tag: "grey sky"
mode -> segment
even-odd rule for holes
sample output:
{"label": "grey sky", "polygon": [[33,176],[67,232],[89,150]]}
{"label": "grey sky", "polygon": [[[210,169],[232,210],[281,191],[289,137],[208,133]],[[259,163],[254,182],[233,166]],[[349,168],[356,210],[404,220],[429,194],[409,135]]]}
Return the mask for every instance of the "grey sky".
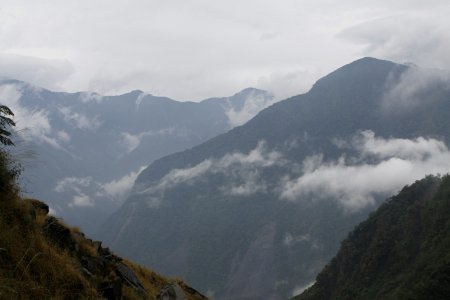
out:
{"label": "grey sky", "polygon": [[193,0],[71,1],[0,0],[0,75],[24,80],[51,89],[66,91],[88,90],[106,94],[117,94],[137,88],[156,95],[164,95],[180,100],[200,100],[208,97],[229,95],[250,86],[271,90],[279,99],[306,91],[315,80],[336,68],[362,56],[373,56],[402,62],[409,61],[428,67],[450,68],[450,2],[441,0],[420,1],[416,0],[376,1],[286,0],[230,1]]}

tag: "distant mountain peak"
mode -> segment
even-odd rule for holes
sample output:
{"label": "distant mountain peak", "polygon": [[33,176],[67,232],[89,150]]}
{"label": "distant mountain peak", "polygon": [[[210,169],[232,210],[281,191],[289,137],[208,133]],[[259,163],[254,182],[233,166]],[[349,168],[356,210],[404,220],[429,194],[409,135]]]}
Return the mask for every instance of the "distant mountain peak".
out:
{"label": "distant mountain peak", "polygon": [[354,61],[339,68],[317,81],[311,89],[311,92],[322,91],[327,91],[330,89],[353,89],[367,82],[385,82],[387,74],[394,72],[396,73],[400,73],[406,70],[408,66],[402,64],[398,64],[391,61],[369,57],[365,57]]}
{"label": "distant mountain peak", "polygon": [[137,89],[134,90],[130,91],[120,95],[118,96],[123,96],[127,95],[134,96],[139,96],[143,94],[149,94],[141,90]]}

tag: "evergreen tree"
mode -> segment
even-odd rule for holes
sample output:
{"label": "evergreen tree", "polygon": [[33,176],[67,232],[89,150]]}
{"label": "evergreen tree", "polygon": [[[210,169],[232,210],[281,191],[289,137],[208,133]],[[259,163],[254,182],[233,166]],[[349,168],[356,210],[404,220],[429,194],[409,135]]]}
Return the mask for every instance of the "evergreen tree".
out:
{"label": "evergreen tree", "polygon": [[0,143],[7,146],[11,145],[15,145],[14,144],[10,138],[11,134],[9,130],[10,127],[15,126],[15,123],[10,117],[14,116],[13,112],[6,106],[4,105],[0,105]]}

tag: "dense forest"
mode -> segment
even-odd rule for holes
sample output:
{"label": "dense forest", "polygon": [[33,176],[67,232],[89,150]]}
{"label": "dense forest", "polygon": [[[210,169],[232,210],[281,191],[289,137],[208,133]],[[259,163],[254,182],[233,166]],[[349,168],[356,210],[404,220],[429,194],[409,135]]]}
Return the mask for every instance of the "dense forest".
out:
{"label": "dense forest", "polygon": [[450,292],[450,237],[449,233],[450,223],[450,175],[444,176],[429,176],[402,189],[399,194],[391,198],[350,233],[347,239],[343,241],[338,253],[317,277],[315,284],[294,300],[333,299],[448,299]]}

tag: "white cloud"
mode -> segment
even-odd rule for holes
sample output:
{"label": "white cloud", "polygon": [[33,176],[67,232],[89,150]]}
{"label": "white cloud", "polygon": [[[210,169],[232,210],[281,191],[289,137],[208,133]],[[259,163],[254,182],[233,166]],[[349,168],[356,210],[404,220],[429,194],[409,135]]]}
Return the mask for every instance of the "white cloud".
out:
{"label": "white cloud", "polygon": [[61,148],[56,139],[51,136],[52,130],[50,123],[50,120],[46,111],[37,109],[31,109],[26,107],[21,104],[22,88],[24,87],[19,84],[4,84],[0,86],[0,103],[9,107],[13,111],[16,124],[15,130],[19,133],[22,138],[28,141],[32,140],[40,143],[45,142],[57,148]]}
{"label": "white cloud", "polygon": [[102,201],[102,203],[120,200],[124,200],[124,196],[131,190],[138,175],[146,167],[142,167],[137,170],[129,173],[120,178],[109,181],[110,182],[101,183],[97,180],[91,177],[67,177],[58,181],[53,189],[55,192],[62,193],[66,193],[72,197],[72,199],[68,205],[69,207],[80,206],[93,206]]}
{"label": "white cloud", "polygon": [[[131,4],[120,1],[88,1],[60,2],[23,0],[19,1],[4,0],[1,9],[0,55],[21,56],[21,59],[3,59],[3,68],[7,74],[50,88],[59,87],[69,91],[90,90],[108,94],[140,89],[178,99],[192,99],[199,100],[219,95],[226,95],[250,86],[266,87],[283,97],[301,93],[320,76],[352,60],[370,54],[388,58],[429,63],[449,66],[448,50],[449,40],[448,19],[449,3],[444,1],[374,1],[285,0],[282,5],[276,0],[246,1],[225,1],[187,0],[182,2],[170,1],[135,1]],[[347,34],[345,39],[337,35],[345,29],[365,27]],[[370,24],[374,19],[387,21]]]}
{"label": "white cloud", "polygon": [[218,159],[207,159],[192,167],[181,169],[175,169],[171,171],[155,184],[138,192],[147,195],[148,201],[150,206],[154,207],[158,206],[166,190],[180,184],[191,184],[195,182],[208,174],[225,174],[230,181],[226,186],[219,187],[219,192],[233,196],[237,195],[244,196],[266,190],[266,184],[259,174],[259,169],[270,167],[276,165],[284,165],[286,162],[281,153],[276,151],[269,151],[264,141],[260,141],[256,147],[247,154],[237,152],[225,155]]}
{"label": "white cloud", "polygon": [[308,284],[295,287],[292,292],[291,296],[294,297],[301,294],[302,293],[307,289],[313,285],[314,285],[315,281],[313,281],[309,283]]}
{"label": "white cloud", "polygon": [[133,151],[140,145],[141,141],[141,139],[146,135],[145,131],[144,133],[142,133],[135,135],[128,133],[122,133],[122,143],[125,147],[127,151],[127,153],[131,153]]}
{"label": "white cloud", "polygon": [[437,87],[450,89],[450,74],[448,71],[444,71],[437,69],[418,68],[413,66],[403,73],[398,81],[388,83],[388,85],[384,93],[382,101],[382,107],[386,112],[415,108],[423,104],[430,104],[427,102],[432,101],[433,97],[429,97],[423,96],[428,94]]}
{"label": "white cloud", "polygon": [[84,130],[96,130],[101,124],[97,116],[90,118],[83,114],[72,110],[71,108],[67,107],[60,107],[59,110],[63,116],[65,121],[70,124],[77,127],[78,128]]}
{"label": "white cloud", "polygon": [[295,68],[287,67],[283,70],[278,70],[262,76],[257,79],[256,87],[261,89],[270,91],[275,97],[274,101],[282,100],[295,95],[307,92],[314,82],[323,75],[323,71],[321,71],[319,67],[307,66],[300,68],[298,66]]}
{"label": "white cloud", "polygon": [[92,202],[90,197],[84,194],[79,194],[81,195],[77,195],[73,196],[72,201],[67,205],[70,207],[90,207],[94,206],[94,203]]}
{"label": "white cloud", "polygon": [[57,139],[63,142],[69,142],[71,138],[69,134],[65,131],[63,130],[56,132]]}
{"label": "white cloud", "polygon": [[225,112],[229,120],[231,127],[241,126],[252,118],[263,109],[267,107],[276,102],[276,101],[273,97],[253,91],[245,98],[243,107],[233,107],[230,103]]}
{"label": "white cloud", "polygon": [[48,214],[53,216],[57,216],[58,213],[57,212],[54,208],[50,207],[49,208],[49,213]]}
{"label": "white cloud", "polygon": [[147,137],[158,136],[176,136],[186,138],[189,136],[189,132],[186,129],[170,127],[169,128],[165,128],[158,130],[152,130],[141,132],[136,134],[132,134],[127,132],[121,133],[121,143],[125,148],[128,154],[130,153],[139,147],[143,139]]}
{"label": "white cloud", "polygon": [[71,64],[67,60],[55,59],[49,59],[16,54],[0,53],[0,74],[5,77],[13,79],[17,79],[32,83],[39,86],[54,90],[61,90],[63,82],[69,79],[74,70]]}
{"label": "white cloud", "polygon": [[252,167],[251,169],[244,169],[239,171],[237,178],[230,184],[226,186],[219,188],[223,194],[234,196],[246,196],[251,195],[257,193],[265,193],[268,189],[267,184],[263,181],[257,169]]}
{"label": "white cloud", "polygon": [[375,137],[375,133],[371,131],[363,131],[353,142],[356,149],[366,156],[370,156],[371,155],[383,159],[394,157],[406,160],[417,161],[422,161],[432,157],[436,157],[443,153],[449,151],[444,143],[435,139],[428,139],[421,137],[414,139],[402,139],[398,138],[386,139]]}
{"label": "white cloud", "polygon": [[84,103],[91,102],[96,102],[98,103],[104,100],[104,96],[99,94],[95,92],[91,92],[87,91],[89,92],[81,92],[80,95],[79,99]]}
{"label": "white cloud", "polygon": [[131,4],[120,1],[86,1],[60,2],[23,0],[17,1],[3,0],[0,15],[0,69],[4,74],[52,89],[58,88],[70,91],[90,90],[105,94],[120,93],[140,89],[178,99],[202,99],[229,94],[250,86],[270,89],[279,98],[302,93],[317,79],[339,66],[363,56],[370,55],[400,61],[411,61],[427,66],[450,66],[449,50],[450,46],[448,13],[450,9],[450,2],[443,0],[425,1],[411,0],[405,1],[372,0],[362,1],[350,0],[334,1],[324,0],[284,1],[282,5],[276,0],[246,1],[225,1],[187,0],[182,2],[170,1],[135,1]]}
{"label": "white cloud", "polygon": [[[387,139],[375,137],[374,132],[366,131],[352,142],[354,149],[358,151],[360,156],[356,159],[341,157],[338,161],[324,162],[317,156],[306,159],[304,163],[304,174],[294,179],[284,178],[281,193],[281,198],[297,201],[309,197],[316,199],[335,199],[347,210],[358,210],[374,203],[374,197],[378,195],[386,196],[395,193],[403,186],[421,178],[428,174],[446,173],[450,171],[450,153],[445,144],[437,140],[420,137],[412,140],[391,138]],[[372,163],[361,163],[361,157],[366,158],[370,156]]]}
{"label": "white cloud", "polygon": [[413,62],[417,64],[430,67],[445,68],[450,68],[450,59],[447,54],[450,49],[450,23],[446,17],[450,8],[449,3],[439,5],[434,3],[423,7],[419,10],[413,10],[419,6],[414,4],[410,5],[410,10],[406,8],[394,10],[390,13],[376,15],[375,18],[365,20],[348,28],[342,32],[340,36],[354,43],[364,46],[361,52],[367,55],[384,58],[400,62]]}
{"label": "white cloud", "polygon": [[143,166],[138,170],[130,173],[126,175],[119,179],[108,182],[100,185],[101,187],[108,196],[116,198],[117,197],[122,197],[129,191],[130,191],[137,177],[145,168],[145,166]]}
{"label": "white cloud", "polygon": [[136,103],[136,110],[138,109],[143,99],[148,95],[150,94],[143,92],[141,93],[140,93],[136,100],[135,105]]}
{"label": "white cloud", "polygon": [[64,192],[72,194],[72,200],[67,204],[69,208],[78,207],[93,207],[95,203],[93,199],[88,195],[87,196],[86,191],[91,185],[95,185],[95,183],[91,177],[82,177],[84,178],[76,177],[66,177],[57,182],[53,190],[59,193],[63,193]]}
{"label": "white cloud", "polygon": [[71,190],[73,190],[81,194],[81,192],[80,188],[82,187],[86,187],[90,186],[93,182],[92,177],[82,177],[84,178],[76,177],[66,177],[57,182],[57,183],[54,188],[54,191],[59,192],[63,192]]}

